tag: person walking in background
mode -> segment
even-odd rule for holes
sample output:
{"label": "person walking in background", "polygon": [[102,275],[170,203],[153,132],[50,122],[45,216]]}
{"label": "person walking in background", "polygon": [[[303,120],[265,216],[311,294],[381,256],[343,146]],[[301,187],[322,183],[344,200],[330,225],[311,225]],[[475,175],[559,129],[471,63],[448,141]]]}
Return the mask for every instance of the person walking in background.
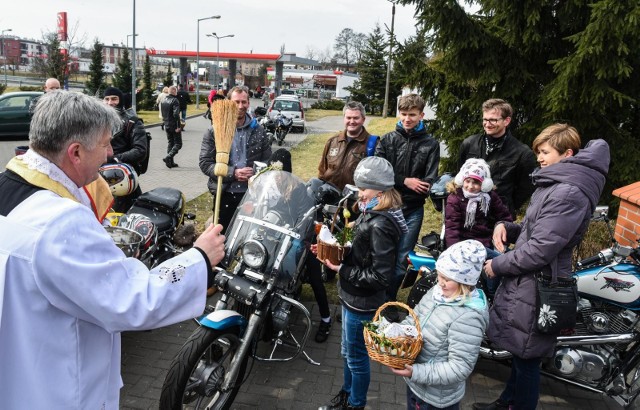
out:
{"label": "person walking in background", "polygon": [[[229,99],[235,102],[238,108],[238,114],[235,132],[229,155],[228,175],[223,178],[223,183],[219,221],[225,231],[233,217],[234,213],[247,189],[249,178],[254,175],[253,166],[255,161],[267,162],[272,154],[271,145],[262,126],[248,113],[249,103],[248,87],[242,86],[235,86],[230,92]],[[202,172],[209,177],[207,186],[214,197],[214,205],[217,191],[218,178],[214,173],[216,159],[216,148],[213,128],[211,126],[203,136],[199,158],[199,166]]]}
{"label": "person walking in background", "polygon": [[94,215],[92,199],[84,188],[99,180],[99,168],[112,153],[110,142],[113,130],[121,126],[122,120],[114,110],[96,98],[77,92],[53,91],[42,96],[34,112],[30,132],[30,149],[24,154],[11,160],[0,177],[0,271],[0,409],[95,409],[118,410],[121,385],[121,332],[145,330],[171,325],[202,314],[205,307],[207,285],[211,286],[215,274],[211,266],[219,263],[224,254],[224,237],[219,226],[209,228],[196,240],[194,247],[150,270],[140,261],[124,254],[101,224],[101,212]]}
{"label": "person walking in background", "polygon": [[[111,143],[113,154],[107,158],[107,163],[127,163],[133,167],[139,175],[143,174],[144,167],[143,162],[148,159],[149,150],[147,137],[143,122],[130,111],[125,109],[123,93],[117,88],[108,86],[105,90],[103,99],[104,103],[116,110],[122,122],[120,128],[113,136]],[[124,213],[130,208],[134,201],[142,192],[139,185],[136,190],[129,195],[121,197],[114,197],[115,201],[113,207],[114,211]]]}
{"label": "person walking in background", "polygon": [[391,301],[396,300],[398,290],[407,268],[407,254],[415,247],[421,227],[424,214],[424,204],[430,190],[431,184],[437,179],[440,156],[440,149],[438,141],[428,134],[423,121],[425,102],[418,94],[411,94],[400,97],[398,105],[399,119],[395,130],[383,136],[377,146],[375,155],[387,159],[392,165],[395,175],[395,188],[401,193],[403,206],[402,211],[408,227],[408,232],[402,236],[397,244],[397,257],[395,274],[390,283],[387,293],[387,300]]}
{"label": "person walking in background", "polygon": [[179,101],[182,123],[186,122],[187,105],[192,102],[190,96],[189,92],[185,90],[181,83],[178,87],[177,95],[176,95]]}
{"label": "person walking in background", "polygon": [[[450,193],[447,199],[445,214],[445,244],[447,248],[465,239],[474,239],[480,241],[487,249],[487,258],[491,259],[499,254],[494,248],[492,241],[493,230],[497,222],[512,222],[512,217],[508,209],[502,202],[495,189],[488,164],[484,160],[472,158],[467,160],[455,178],[447,187]],[[492,298],[499,283],[499,279],[493,279],[485,278],[487,294]]]}
{"label": "person walking in background", "polygon": [[175,163],[174,158],[182,147],[182,129],[180,125],[180,105],[178,99],[176,98],[177,90],[175,86],[171,86],[169,89],[169,94],[165,98],[161,104],[161,108],[164,126],[168,141],[167,152],[167,156],[163,158],[163,161],[168,168],[178,167],[178,164]]}
{"label": "person walking in background", "polygon": [[[343,384],[340,391],[329,404],[320,408],[321,410],[364,409],[366,405],[368,388],[370,383],[370,362],[363,337],[364,321],[371,321],[376,311],[385,301],[385,293],[393,276],[396,257],[396,245],[400,237],[407,228],[400,209],[401,203],[401,196],[394,188],[394,173],[391,164],[382,157],[369,157],[362,160],[356,168],[354,176],[355,183],[359,190],[358,206],[361,212],[353,227],[354,233],[351,250],[340,265],[334,265],[328,259],[321,262],[339,274],[338,290],[342,306],[342,332],[341,353],[343,357]],[[312,248],[312,252],[317,252],[317,248]]]}
{"label": "person walking in background", "polygon": [[[158,116],[160,120],[163,120],[161,105],[165,98],[168,96],[169,92],[169,87],[164,86],[161,93],[159,93],[156,99],[156,105],[158,108]],[[162,130],[164,130],[164,122],[162,122],[161,125]]]}
{"label": "person walking in background", "polygon": [[537,188],[532,197],[523,222],[518,224],[512,222],[500,223],[494,229],[493,242],[499,252],[503,252],[507,244],[515,242],[515,249],[487,261],[484,268],[488,277],[500,277],[501,281],[494,298],[487,335],[493,346],[512,352],[511,375],[500,397],[492,403],[474,403],[474,409],[501,409],[534,410],[538,404],[541,359],[553,355],[557,335],[538,333],[537,328],[536,290],[537,272],[547,277],[554,275],[561,279],[572,277],[572,251],[585,233],[605,184],[610,158],[609,147],[604,140],[591,140],[584,149],[579,149],[581,144],[580,136],[575,128],[566,124],[554,124],[544,129],[532,144],[540,166],[533,174],[533,183]]}
{"label": "person walking in background", "polygon": [[[414,311],[419,321],[423,339],[422,349],[413,365],[405,365],[404,369],[389,368],[395,374],[404,377],[407,384],[407,409],[437,409],[458,410],[465,393],[465,382],[472,372],[478,357],[485,330],[489,322],[488,303],[483,291],[475,287],[481,272],[486,254],[484,245],[475,240],[466,240],[457,243],[446,249],[440,256],[436,262],[438,281],[420,301]],[[401,324],[416,326],[413,316],[409,315]]]}
{"label": "person walking in background", "polygon": [[470,158],[480,158],[485,160],[489,165],[496,189],[504,204],[509,208],[511,215],[515,219],[520,208],[531,196],[535,188],[531,182],[530,175],[536,167],[535,157],[530,148],[516,139],[512,134],[509,128],[512,119],[513,109],[509,103],[501,99],[489,99],[482,104],[482,124],[485,132],[467,137],[460,146],[458,168],[462,167],[466,160]]}
{"label": "person walking in background", "polygon": [[[353,184],[353,174],[359,162],[368,155],[367,149],[370,135],[366,130],[364,126],[365,118],[365,111],[364,107],[361,103],[354,101],[350,101],[343,107],[343,114],[344,130],[332,137],[326,142],[318,168],[318,178],[324,181],[335,185],[338,189],[342,190],[346,184]],[[376,138],[372,145],[372,152],[375,148]]]}

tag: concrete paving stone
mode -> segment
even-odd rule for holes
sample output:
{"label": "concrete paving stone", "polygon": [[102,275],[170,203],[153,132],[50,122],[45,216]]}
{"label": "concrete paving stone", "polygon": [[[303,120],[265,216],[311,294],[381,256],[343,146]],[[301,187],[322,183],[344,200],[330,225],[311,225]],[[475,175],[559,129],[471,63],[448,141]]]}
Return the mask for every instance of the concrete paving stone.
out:
{"label": "concrete paving stone", "polygon": [[[152,400],[142,398],[138,398],[130,397],[125,400],[120,402],[120,410],[139,410],[155,408],[154,407],[154,401]],[[155,406],[157,409],[157,404]]]}

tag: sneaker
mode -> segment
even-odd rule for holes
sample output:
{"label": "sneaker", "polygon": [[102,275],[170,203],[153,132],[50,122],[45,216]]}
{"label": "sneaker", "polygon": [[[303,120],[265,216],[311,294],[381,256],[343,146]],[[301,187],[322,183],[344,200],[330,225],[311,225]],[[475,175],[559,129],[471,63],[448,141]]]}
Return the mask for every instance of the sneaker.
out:
{"label": "sneaker", "polygon": [[325,342],[328,338],[331,329],[332,321],[326,322],[322,320],[321,319],[320,324],[318,330],[315,336],[315,340],[317,343],[321,343]]}
{"label": "sneaker", "polygon": [[332,398],[329,404],[324,406],[319,407],[318,410],[340,410],[348,408],[348,403],[349,393],[342,390],[333,398]]}
{"label": "sneaker", "polygon": [[173,164],[172,158],[167,156],[168,157],[166,157],[162,159],[165,164],[168,168],[172,168],[172,162]]}

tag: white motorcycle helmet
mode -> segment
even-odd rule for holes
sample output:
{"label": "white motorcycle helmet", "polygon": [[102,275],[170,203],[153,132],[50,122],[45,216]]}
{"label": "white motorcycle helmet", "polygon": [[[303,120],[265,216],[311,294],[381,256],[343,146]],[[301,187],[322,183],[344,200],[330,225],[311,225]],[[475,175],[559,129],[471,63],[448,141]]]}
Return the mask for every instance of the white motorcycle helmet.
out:
{"label": "white motorcycle helmet", "polygon": [[99,171],[102,177],[106,180],[110,187],[112,194],[117,197],[127,196],[135,191],[138,187],[138,175],[131,165],[123,163],[118,163],[116,164],[107,164],[100,167]]}

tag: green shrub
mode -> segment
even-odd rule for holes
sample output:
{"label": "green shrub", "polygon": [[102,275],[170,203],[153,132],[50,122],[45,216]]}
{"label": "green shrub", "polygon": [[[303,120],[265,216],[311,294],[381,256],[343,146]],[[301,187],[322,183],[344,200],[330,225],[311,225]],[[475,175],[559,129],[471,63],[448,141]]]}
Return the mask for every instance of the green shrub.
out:
{"label": "green shrub", "polygon": [[20,91],[42,91],[42,87],[40,86],[21,86],[19,87]]}
{"label": "green shrub", "polygon": [[3,94],[4,93],[6,89],[6,85],[2,84],[0,84],[0,94]]}
{"label": "green shrub", "polygon": [[311,108],[315,109],[330,110],[342,110],[345,104],[343,101],[339,100],[332,99],[330,100],[322,100],[315,102],[317,103],[312,104]]}

